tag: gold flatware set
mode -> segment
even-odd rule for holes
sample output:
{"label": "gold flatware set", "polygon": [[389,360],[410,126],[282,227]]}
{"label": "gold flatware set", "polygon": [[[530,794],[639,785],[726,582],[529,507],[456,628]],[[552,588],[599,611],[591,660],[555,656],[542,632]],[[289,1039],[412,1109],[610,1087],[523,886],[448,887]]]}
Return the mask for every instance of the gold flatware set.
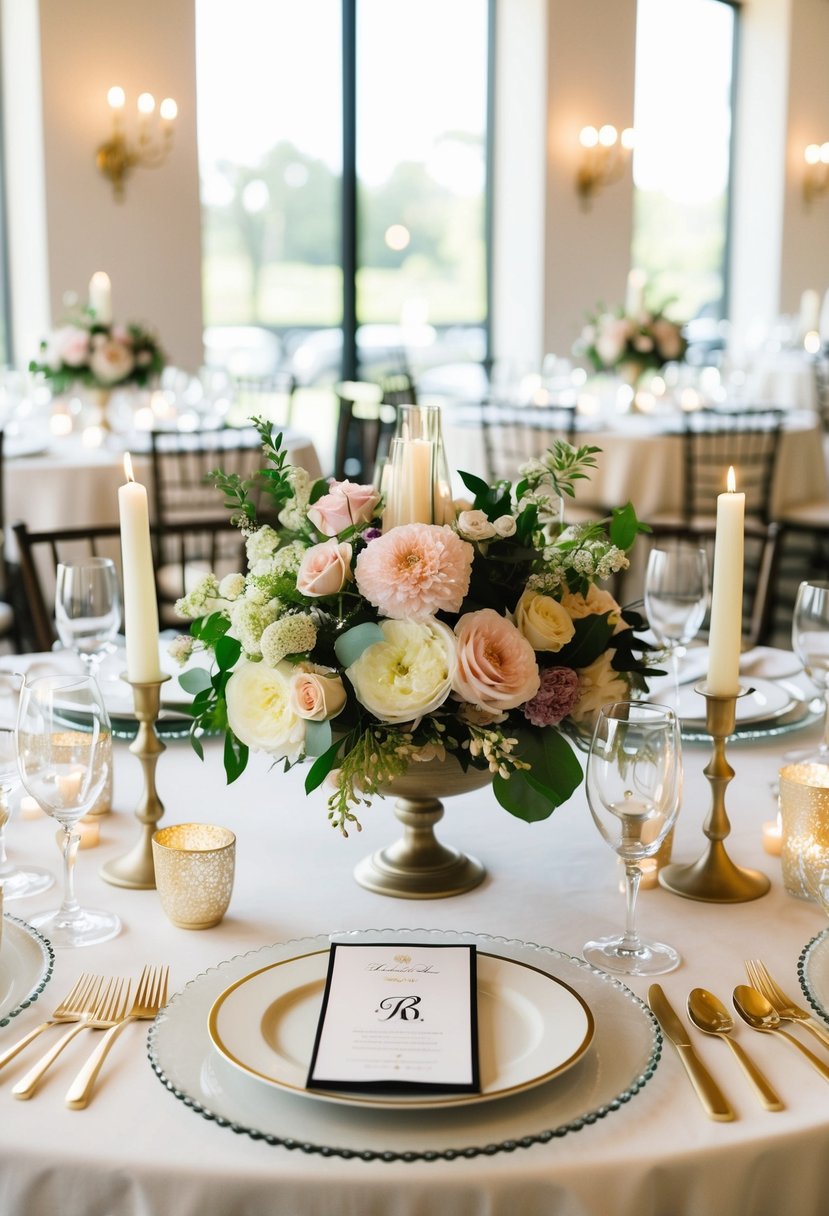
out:
{"label": "gold flatware set", "polygon": [[66,1096],[66,1104],[71,1109],[82,1109],[89,1103],[97,1076],[114,1040],[129,1022],[154,1018],[167,1000],[169,967],[144,967],[138,981],[134,999],[130,1000],[132,987],[129,981],[84,974],[56,1007],[49,1019],[37,1026],[0,1055],[0,1070],[13,1059],[37,1037],[54,1026],[69,1025],[64,1033],[12,1088],[13,1095],[20,1099],[29,1099],[35,1093],[44,1075],[70,1042],[86,1030],[100,1030],[105,1032],[101,1040],[74,1080]]}
{"label": "gold flatware set", "polygon": [[[781,990],[760,960],[748,960],[745,965],[749,983],[735,986],[732,995],[733,1005],[742,1022],[758,1032],[776,1035],[786,1040],[809,1061],[813,1068],[829,1081],[829,1064],[817,1056],[782,1024],[793,1023],[811,1032],[825,1047],[829,1049],[829,1031]],[[686,1026],[674,1009],[658,983],[649,988],[648,1002],[666,1037],[672,1042],[706,1112],[715,1121],[733,1121],[736,1117],[733,1108],[697,1054]],[[687,1012],[690,1022],[704,1033],[722,1038],[734,1054],[765,1110],[776,1111],[784,1109],[784,1103],[763,1073],[741,1045],[731,1037],[736,1020],[718,997],[704,988],[694,988],[687,998]]]}

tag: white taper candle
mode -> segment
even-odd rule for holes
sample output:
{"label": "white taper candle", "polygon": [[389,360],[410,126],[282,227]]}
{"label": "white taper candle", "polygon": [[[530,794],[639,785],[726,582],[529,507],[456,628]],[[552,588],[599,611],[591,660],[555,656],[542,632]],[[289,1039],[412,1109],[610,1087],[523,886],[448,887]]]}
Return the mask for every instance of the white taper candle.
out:
{"label": "white taper candle", "polygon": [[134,481],[130,456],[128,452],[123,459],[127,483],[118,489],[124,595],[124,620],[128,678],[132,683],[154,682],[160,679],[158,611],[150,535],[148,502],[146,487]]}
{"label": "white taper candle", "polygon": [[709,640],[708,692],[717,696],[735,696],[740,691],[739,670],[742,636],[745,494],[735,492],[735,472],[731,467],[728,472],[728,492],[718,495]]}

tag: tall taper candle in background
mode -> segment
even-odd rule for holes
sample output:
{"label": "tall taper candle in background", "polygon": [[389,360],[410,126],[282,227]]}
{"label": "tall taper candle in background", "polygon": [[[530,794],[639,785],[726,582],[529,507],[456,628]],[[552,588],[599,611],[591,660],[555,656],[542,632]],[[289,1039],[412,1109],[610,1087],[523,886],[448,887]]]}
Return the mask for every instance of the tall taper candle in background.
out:
{"label": "tall taper candle in background", "polygon": [[124,594],[124,616],[128,679],[134,683],[156,682],[161,678],[159,658],[159,631],[155,581],[150,537],[148,501],[146,488],[134,480],[130,455],[125,453],[124,466],[127,482],[118,491]]}
{"label": "tall taper candle in background", "polygon": [[109,276],[104,271],[97,271],[91,277],[88,290],[88,307],[94,312],[96,321],[103,325],[110,325],[113,319],[111,293],[111,284]]}
{"label": "tall taper candle in background", "polygon": [[707,690],[710,695],[728,697],[738,695],[740,687],[739,673],[742,633],[742,607],[743,595],[745,494],[735,492],[736,481],[733,467],[728,469],[727,492],[718,496],[712,594],[709,635],[709,660]]}
{"label": "tall taper candle in background", "polygon": [[640,269],[634,268],[629,271],[627,278],[625,306],[625,313],[629,316],[635,316],[642,312],[644,305],[644,292],[646,284],[646,274]]}

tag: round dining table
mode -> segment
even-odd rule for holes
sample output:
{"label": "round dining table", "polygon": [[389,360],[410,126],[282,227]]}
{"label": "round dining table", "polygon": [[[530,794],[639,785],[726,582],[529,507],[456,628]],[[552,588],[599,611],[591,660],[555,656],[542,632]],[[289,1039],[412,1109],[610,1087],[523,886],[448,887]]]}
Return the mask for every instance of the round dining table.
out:
{"label": "round dining table", "polygon": [[[727,753],[735,774],[725,796],[732,827],[726,845],[735,862],[767,873],[771,891],[755,901],[732,904],[696,902],[656,887],[639,893],[639,928],[678,949],[682,965],[659,979],[697,1049],[733,1105],[735,1120],[717,1123],[706,1116],[670,1043],[662,1041],[646,1004],[649,979],[612,980],[577,960],[587,939],[620,930],[624,917],[620,867],[592,821],[583,786],[545,821],[527,825],[503,811],[488,788],[449,799],[437,835],[478,857],[488,872],[480,886],[458,897],[418,901],[378,895],[357,884],[352,871],[361,858],[400,835],[388,799],[359,809],[363,829],[344,838],[327,824],[325,790],[306,795],[304,765],[286,772],[259,753],[236,783],[225,785],[220,740],[205,740],[202,762],[185,738],[168,737],[156,769],[165,825],[195,821],[230,827],[237,837],[236,877],[230,908],[219,926],[201,931],[177,928],[166,919],[155,890],[128,890],[103,881],[99,869],[136,842],[143,769],[123,739],[115,744],[113,810],[100,820],[100,843],[77,854],[76,884],[80,902],[118,912],[121,935],[99,946],[55,952],[52,974],[33,1003],[0,1021],[0,1052],[42,1021],[84,972],[135,979],[145,965],[170,965],[170,1001],[150,1030],[144,1021],[126,1027],[107,1058],[87,1109],[66,1109],[64,1095],[98,1034],[88,1029],[66,1048],[29,1101],[15,1101],[11,1089],[58,1032],[51,1028],[0,1071],[0,1211],[6,1216],[453,1216],[781,1216],[823,1216],[829,1192],[829,1082],[787,1043],[740,1025],[735,1033],[780,1093],[785,1110],[764,1110],[725,1044],[688,1027],[684,1004],[692,987],[706,987],[730,1007],[733,988],[746,981],[744,960],[761,957],[780,984],[804,1005],[797,972],[801,951],[826,928],[824,912],[783,889],[780,859],[763,851],[763,826],[776,817],[775,781],[784,751],[819,737],[816,711],[797,732],[731,740]],[[526,1095],[435,1111],[374,1110],[278,1092],[222,1066],[206,1032],[211,995],[275,957],[290,957],[309,939],[370,931],[457,933],[486,951],[533,950],[542,968],[553,962],[593,1008],[597,1036],[579,1063]],[[703,771],[711,756],[710,742],[700,730],[683,746],[685,781],[673,859],[692,861],[702,852],[711,791]],[[10,857],[58,868],[55,822],[16,814],[7,831]],[[6,904],[6,942],[10,923],[56,904],[55,891]],[[181,1058],[170,1057],[170,1034],[178,1027]]]}

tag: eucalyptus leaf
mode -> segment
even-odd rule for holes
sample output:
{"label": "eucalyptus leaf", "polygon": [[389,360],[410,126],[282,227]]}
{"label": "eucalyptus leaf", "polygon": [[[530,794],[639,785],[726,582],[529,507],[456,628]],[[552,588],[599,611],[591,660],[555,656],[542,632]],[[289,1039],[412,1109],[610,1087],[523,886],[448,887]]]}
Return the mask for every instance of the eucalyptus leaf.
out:
{"label": "eucalyptus leaf", "polygon": [[329,720],[319,722],[311,721],[306,722],[305,743],[305,752],[307,756],[318,757],[323,756],[331,746],[332,740],[332,728]]}
{"label": "eucalyptus leaf", "polygon": [[379,625],[374,622],[366,622],[350,629],[341,635],[337,640],[334,647],[336,657],[343,667],[347,668],[355,662],[369,646],[384,640],[384,634]]}
{"label": "eucalyptus leaf", "polygon": [[177,681],[184,691],[194,695],[203,692],[212,687],[212,681],[210,673],[204,668],[200,667],[196,667],[180,674]]}

